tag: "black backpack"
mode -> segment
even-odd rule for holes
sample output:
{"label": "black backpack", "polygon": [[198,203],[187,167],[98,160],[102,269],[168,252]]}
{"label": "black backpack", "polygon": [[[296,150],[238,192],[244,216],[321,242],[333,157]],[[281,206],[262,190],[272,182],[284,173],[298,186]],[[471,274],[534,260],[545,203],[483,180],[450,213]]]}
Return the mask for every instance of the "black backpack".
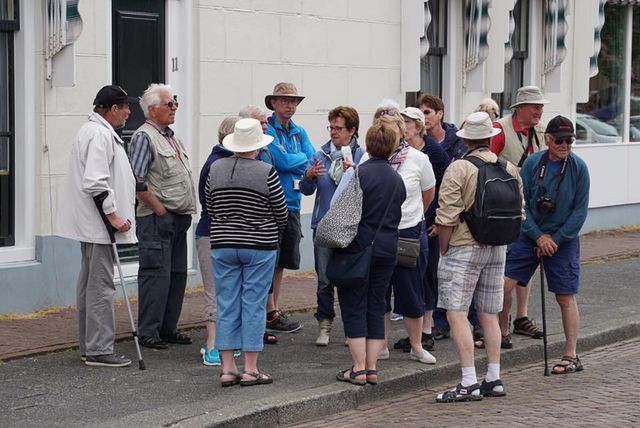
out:
{"label": "black backpack", "polygon": [[496,162],[486,162],[476,156],[469,156],[462,159],[469,161],[478,168],[477,188],[473,206],[461,214],[462,221],[466,222],[474,239],[479,243],[489,245],[505,245],[516,241],[519,237],[522,218],[522,201],[517,178],[511,175],[507,170],[507,162],[499,157]]}

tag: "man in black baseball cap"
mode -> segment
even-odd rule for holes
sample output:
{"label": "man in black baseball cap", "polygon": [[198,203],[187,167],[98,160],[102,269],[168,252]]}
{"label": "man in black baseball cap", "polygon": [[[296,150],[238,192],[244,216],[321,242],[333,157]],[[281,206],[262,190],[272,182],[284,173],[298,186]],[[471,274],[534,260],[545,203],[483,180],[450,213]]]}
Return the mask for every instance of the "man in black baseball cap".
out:
{"label": "man in black baseball cap", "polygon": [[537,152],[527,158],[520,172],[523,184],[526,209],[526,218],[522,225],[520,239],[510,246],[506,256],[505,285],[518,283],[527,284],[533,275],[539,263],[543,261],[549,291],[554,293],[561,310],[565,341],[563,356],[553,368],[552,374],[567,374],[583,370],[583,366],[577,354],[577,340],[579,332],[579,313],[576,297],[580,286],[579,234],[588,213],[590,177],[585,162],[572,151],[575,135],[573,123],[566,117],[556,116],[547,125],[544,136],[548,150]]}
{"label": "man in black baseball cap", "polygon": [[135,97],[130,97],[119,85],[108,85],[101,88],[98,92],[93,102],[94,106],[109,108],[113,105],[119,105],[131,103],[138,103],[139,99]]}

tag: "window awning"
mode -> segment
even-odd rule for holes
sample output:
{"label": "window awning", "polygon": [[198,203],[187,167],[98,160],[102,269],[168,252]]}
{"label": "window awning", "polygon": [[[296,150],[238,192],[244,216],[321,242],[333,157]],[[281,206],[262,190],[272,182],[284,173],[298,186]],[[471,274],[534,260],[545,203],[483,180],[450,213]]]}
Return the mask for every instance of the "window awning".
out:
{"label": "window awning", "polygon": [[567,0],[545,0],[544,7],[544,39],[543,50],[544,64],[543,73],[548,74],[561,64],[566,56],[565,36],[566,36],[568,25],[566,18],[567,12]]}
{"label": "window awning", "polygon": [[489,54],[489,48],[487,40],[487,35],[491,26],[491,21],[488,12],[489,4],[489,0],[465,0],[464,20],[465,54],[464,71],[467,72],[473,69],[485,61]]}

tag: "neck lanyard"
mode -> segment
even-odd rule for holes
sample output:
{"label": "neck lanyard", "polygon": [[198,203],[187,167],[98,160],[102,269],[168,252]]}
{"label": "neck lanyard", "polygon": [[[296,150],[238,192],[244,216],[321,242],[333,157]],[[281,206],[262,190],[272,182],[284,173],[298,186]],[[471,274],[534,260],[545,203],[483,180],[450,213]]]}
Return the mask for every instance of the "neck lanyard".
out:
{"label": "neck lanyard", "polygon": [[[537,182],[540,188],[548,168],[549,155],[548,152],[543,155],[541,162],[541,164]],[[559,179],[554,192],[554,197],[558,193],[560,185],[565,177],[567,165],[568,165],[569,157],[568,155],[562,162],[561,169],[559,175]]]}

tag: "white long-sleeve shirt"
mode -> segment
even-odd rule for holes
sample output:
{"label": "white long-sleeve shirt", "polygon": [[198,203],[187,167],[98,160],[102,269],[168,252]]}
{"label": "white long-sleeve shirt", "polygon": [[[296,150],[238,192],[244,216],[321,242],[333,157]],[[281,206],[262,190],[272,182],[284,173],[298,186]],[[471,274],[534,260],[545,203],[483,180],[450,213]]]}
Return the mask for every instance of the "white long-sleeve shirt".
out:
{"label": "white long-sleeve shirt", "polygon": [[96,113],[92,113],[85,124],[80,129],[72,146],[65,184],[59,201],[56,234],[63,237],[83,242],[109,244],[110,239],[93,198],[105,191],[109,194],[102,204],[105,214],[115,213],[131,221],[132,226],[129,231],[115,234],[117,243],[136,243],[135,216],[135,181],[123,143],[109,123]]}

